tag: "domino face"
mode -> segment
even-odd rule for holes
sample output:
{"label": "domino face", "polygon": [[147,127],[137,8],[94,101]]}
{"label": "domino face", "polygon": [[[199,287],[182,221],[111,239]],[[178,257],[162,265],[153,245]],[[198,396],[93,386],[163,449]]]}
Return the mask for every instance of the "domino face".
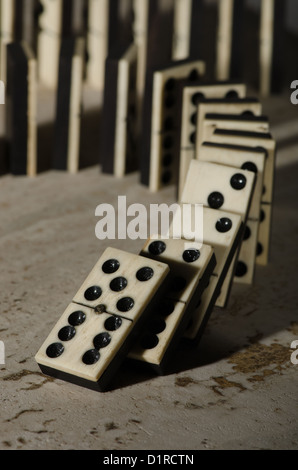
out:
{"label": "domino face", "polygon": [[248,217],[255,220],[259,219],[261,199],[263,192],[263,185],[266,156],[266,151],[262,149],[248,147],[237,145],[220,144],[205,142],[201,146],[197,155],[196,154],[197,160],[202,161],[229,166],[254,172],[256,176],[256,182]]}
{"label": "domino face", "polygon": [[226,211],[239,214],[243,217],[244,223],[248,215],[255,185],[255,174],[249,171],[233,167],[226,166],[214,163],[202,162],[194,159],[191,163],[183,194],[182,193],[181,203],[202,204],[213,209]]}
{"label": "domino face", "polygon": [[239,145],[250,146],[254,148],[263,148],[267,153],[264,174],[264,189],[262,198],[262,202],[267,203],[271,203],[273,198],[274,184],[275,161],[276,149],[276,142],[272,137],[270,133],[261,133],[242,131],[216,129],[210,139],[211,142],[224,143]]}
{"label": "domino face", "polygon": [[113,174],[117,177],[122,177],[126,174],[137,169],[137,133],[136,129],[137,115],[137,101],[136,90],[137,68],[137,48],[135,44],[131,44],[124,52],[117,53],[106,60],[106,72],[104,102],[104,112],[105,118],[103,123],[102,142],[102,172]]}
{"label": "domino face", "polygon": [[81,385],[94,390],[104,391],[115,373],[121,362],[128,352],[135,337],[138,333],[139,329],[149,313],[150,303],[156,301],[159,291],[169,272],[169,267],[165,264],[151,260],[145,260],[140,256],[109,248],[104,253],[48,337],[36,355],[36,361],[46,374]]}
{"label": "domino face", "polygon": [[[193,342],[197,343],[201,336],[202,331],[211,313],[219,295],[223,287],[223,284],[228,275],[231,264],[240,246],[243,236],[244,224],[240,215],[220,210],[215,210],[208,207],[203,207],[203,225],[202,229],[203,237],[203,243],[208,245],[213,248],[216,260],[216,265],[212,274],[208,288],[204,291],[201,298],[196,307],[193,315],[191,324],[185,334],[185,338]],[[185,217],[191,220],[188,226],[184,224],[183,237],[188,240],[194,240],[193,227],[195,227],[195,206],[191,206],[191,210],[189,215],[189,207],[186,208],[185,204],[180,204],[180,211],[175,212],[169,236],[173,236],[175,224],[181,224]],[[231,287],[231,277],[225,289],[225,295],[227,300]]]}
{"label": "domino face", "polygon": [[143,113],[144,136],[142,150],[142,166],[141,170],[142,178],[142,183],[148,185],[151,191],[156,191],[168,185],[178,181],[178,170],[179,164],[174,157],[178,142],[177,138],[180,120],[179,113],[180,104],[179,93],[179,82],[186,79],[190,81],[198,80],[205,72],[205,64],[200,61],[180,61],[169,67],[148,73],[146,92]]}
{"label": "domino face", "polygon": [[162,300],[152,312],[150,319],[146,325],[136,345],[129,354],[130,358],[150,364],[158,373],[164,373],[171,352],[177,343],[184,331],[195,308],[200,300],[202,294],[208,283],[216,263],[212,248],[206,245],[198,247],[192,243],[191,247],[185,240],[179,239],[165,240],[155,237],[148,240],[141,253],[144,257],[166,263],[170,268],[169,281]]}

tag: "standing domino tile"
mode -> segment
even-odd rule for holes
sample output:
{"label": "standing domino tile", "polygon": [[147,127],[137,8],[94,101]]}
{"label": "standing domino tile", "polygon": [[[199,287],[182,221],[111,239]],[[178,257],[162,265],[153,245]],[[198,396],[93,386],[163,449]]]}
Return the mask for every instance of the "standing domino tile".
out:
{"label": "standing domino tile", "polygon": [[[240,246],[243,237],[244,229],[244,224],[240,215],[225,211],[212,209],[208,207],[203,207],[203,225],[201,229],[203,236],[203,242],[213,248],[216,260],[216,264],[209,283],[195,309],[191,322],[184,336],[192,342],[196,343],[198,342],[219,295],[233,259]],[[172,237],[176,226],[183,226],[183,235],[186,240],[194,240],[193,226],[195,228],[196,212],[196,205],[181,204],[174,216],[170,231]],[[185,225],[185,220],[192,222]],[[201,228],[198,228],[199,233]]]}
{"label": "standing domino tile", "polygon": [[142,256],[168,264],[170,268],[169,281],[162,300],[151,313],[150,317],[143,330],[137,343],[129,354],[130,358],[149,364],[160,374],[164,374],[172,352],[186,329],[193,312],[197,306],[214,270],[216,263],[212,248],[206,245],[193,244],[189,245],[185,239],[174,239],[164,240],[160,237],[153,237],[148,240],[141,253]]}
{"label": "standing domino tile", "polygon": [[62,35],[63,17],[63,0],[40,0],[42,8],[42,12],[39,16],[39,24],[40,32],[38,38],[38,50],[37,54],[38,62],[38,73],[40,81],[45,85],[51,88],[55,88],[57,86],[59,62],[59,55]]}
{"label": "standing domino tile", "polygon": [[[247,220],[255,188],[255,174],[251,171],[223,165],[193,160],[190,166],[188,175],[180,203],[201,204],[216,210],[222,210],[240,215],[245,226]],[[226,278],[225,283],[225,289],[221,288],[221,295],[224,300],[221,304],[217,301],[217,306],[224,307],[227,303],[237,259],[239,253],[239,249],[237,254],[234,258],[229,274]]]}
{"label": "standing domino tile", "polygon": [[265,206],[272,205],[274,190],[274,177],[275,169],[276,147],[276,142],[273,138],[270,133],[241,132],[216,129],[213,134],[210,140],[213,142],[240,145],[263,148],[267,154],[264,173],[264,183],[262,199],[261,203],[263,212],[266,210],[267,216],[261,221],[259,229],[259,248],[257,254],[257,265],[267,265],[269,260],[270,246],[271,220],[271,210]]}
{"label": "standing domino tile", "polygon": [[12,0],[0,0],[0,79],[6,84],[6,68],[7,60],[6,55],[7,49],[7,45],[13,41],[14,37],[14,22],[15,12],[14,5]]}
{"label": "standing domino tile", "polygon": [[66,170],[74,174],[80,169],[80,142],[81,120],[82,95],[83,77],[84,43],[83,39],[75,39],[69,38],[62,41],[60,56],[58,86],[56,110],[55,132],[55,136],[53,156],[53,169]]}
{"label": "standing domino tile", "polygon": [[283,48],[285,24],[286,4],[283,0],[261,0],[261,4],[259,46],[259,77],[260,91],[263,96],[267,96],[274,92],[282,92],[283,80],[282,74],[284,69],[283,58]]}
{"label": "standing domino tile", "polygon": [[228,82],[220,82],[218,83],[205,84],[194,86],[184,86],[182,93],[181,118],[181,123],[179,139],[179,150],[180,154],[179,159],[179,187],[178,192],[180,198],[182,193],[190,162],[195,156],[196,129],[197,119],[197,109],[199,102],[203,99],[244,99],[246,95],[246,86],[243,84]]}
{"label": "standing domino tile", "polygon": [[238,79],[242,75],[243,47],[244,0],[221,0],[218,4],[219,11],[218,16],[217,49],[217,69],[216,74],[218,80]]}
{"label": "standing domino tile", "polygon": [[22,175],[35,176],[37,172],[37,73],[36,60],[30,48],[24,43],[12,43],[7,45],[7,135],[9,146],[9,150],[10,172],[14,175]]}
{"label": "standing domino tile", "polygon": [[197,107],[196,122],[196,132],[193,138],[195,142],[196,148],[196,154],[199,150],[202,140],[202,134],[204,125],[205,115],[212,113],[217,113],[238,114],[239,116],[243,116],[247,115],[252,116],[261,116],[262,112],[262,105],[258,99],[250,98],[246,98],[242,99],[228,99],[222,100],[218,99],[204,100],[204,99],[199,102]]}
{"label": "standing domino tile", "polygon": [[164,282],[169,272],[169,267],[165,264],[115,249],[108,248],[104,253],[38,352],[35,358],[41,369],[45,374],[98,391],[105,391],[116,372],[122,361],[127,355],[140,330],[151,310],[151,304],[158,300]]}
{"label": "standing domino tile", "polygon": [[190,54],[191,28],[190,29],[192,13],[193,0],[175,0],[174,19],[173,46],[173,55],[172,53],[173,60],[182,60],[187,58]]}
{"label": "standing domino tile", "polygon": [[136,80],[137,70],[137,48],[135,44],[132,44],[128,47],[122,47],[119,53],[119,48],[106,60],[106,72],[103,113],[105,117],[102,128],[102,172],[113,174],[117,177],[122,177],[126,174],[137,169],[137,134],[136,130],[137,116]]}
{"label": "standing domino tile", "polygon": [[202,124],[198,131],[196,138],[197,142],[197,149],[203,144],[201,143],[208,141],[216,128],[232,130],[239,130],[257,132],[264,133],[269,132],[270,128],[269,121],[267,117],[263,116],[257,116],[249,114],[225,114],[207,113],[204,117]]}
{"label": "standing domino tile", "polygon": [[86,70],[86,78],[88,83],[92,86],[102,91],[104,90],[105,74],[105,62],[113,48],[122,43],[128,44],[132,39],[131,17],[132,13],[131,0],[88,0],[88,21],[87,42],[88,58]]}
{"label": "standing domino tile", "polygon": [[261,202],[263,187],[264,170],[266,157],[266,153],[264,149],[236,146],[224,144],[217,144],[205,142],[200,148],[198,159],[202,161],[227,165],[252,171],[256,174],[256,182],[247,222],[247,226],[245,231],[243,240],[235,273],[234,281],[249,284],[253,282],[255,267],[257,248],[259,223],[260,219]]}
{"label": "standing domino tile", "polygon": [[174,150],[178,143],[178,132],[180,120],[179,115],[179,82],[186,79],[190,81],[198,80],[205,72],[205,64],[200,61],[178,61],[168,67],[154,71],[148,75],[148,88],[146,88],[146,100],[144,106],[144,133],[141,168],[142,179],[142,183],[149,185],[150,191],[156,191],[167,185],[177,183],[178,179],[179,161],[173,161]]}

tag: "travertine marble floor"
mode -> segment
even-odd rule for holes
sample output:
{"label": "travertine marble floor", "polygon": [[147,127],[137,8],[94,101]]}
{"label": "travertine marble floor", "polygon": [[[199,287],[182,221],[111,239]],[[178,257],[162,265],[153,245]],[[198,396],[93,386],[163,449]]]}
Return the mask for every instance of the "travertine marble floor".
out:
{"label": "travertine marble floor", "polygon": [[0,367],[0,449],[156,449],[160,450],[223,449],[296,449],[298,441],[298,366],[291,363],[291,343],[298,338],[297,240],[298,230],[297,206],[298,148],[296,109],[280,99],[264,102],[280,145],[277,163],[271,258],[269,267],[257,268],[254,286],[248,287],[234,286],[228,309],[214,311],[201,343],[196,350],[178,349],[167,377],[157,377],[145,371],[135,371],[129,363],[122,365],[109,393],[100,394],[44,377],[34,360],[34,355],[82,282],[108,244],[137,253],[144,243],[128,241],[101,242],[95,238],[95,207],[102,202],[116,204],[118,195],[126,195],[128,203],[141,202],[145,204],[176,201],[173,187],[154,195],[139,184],[137,173],[119,181],[100,174],[98,168],[90,168],[74,176],[55,172],[45,173],[32,180],[7,176],[0,179],[0,260],[1,264],[0,317],[0,339],[5,345],[5,365]]}

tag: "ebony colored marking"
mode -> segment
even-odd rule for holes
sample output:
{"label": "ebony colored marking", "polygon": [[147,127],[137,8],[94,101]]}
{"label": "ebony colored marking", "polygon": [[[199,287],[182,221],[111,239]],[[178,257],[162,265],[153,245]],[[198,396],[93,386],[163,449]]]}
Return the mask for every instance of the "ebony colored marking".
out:
{"label": "ebony colored marking", "polygon": [[193,95],[191,99],[193,104],[196,106],[201,100],[205,98],[204,94],[199,92]]}
{"label": "ebony colored marking", "polygon": [[223,195],[219,192],[214,192],[210,194],[208,198],[208,203],[211,209],[219,209],[224,203],[224,199]]}
{"label": "ebony colored marking", "polygon": [[163,184],[169,184],[172,178],[172,173],[169,171],[165,171],[167,172],[164,172],[161,179]]}
{"label": "ebony colored marking", "polygon": [[244,241],[248,240],[251,236],[251,231],[249,227],[247,226],[246,225],[244,234],[243,238],[243,242]]}
{"label": "ebony colored marking", "polygon": [[243,174],[239,173],[234,175],[233,175],[230,181],[230,183],[233,189],[237,190],[241,190],[245,188],[247,180],[245,176]]}
{"label": "ebony colored marking", "polygon": [[189,138],[191,143],[195,144],[196,142],[196,132],[192,132],[194,133],[191,133]]}
{"label": "ebony colored marking", "polygon": [[106,274],[112,274],[116,272],[117,272],[120,267],[120,264],[118,260],[112,259],[107,261],[106,261],[102,267],[103,272]]}
{"label": "ebony colored marking", "polygon": [[169,78],[165,84],[165,90],[168,91],[173,91],[174,87],[175,89],[176,82],[174,78],[170,78],[170,80]]}
{"label": "ebony colored marking", "polygon": [[119,329],[122,325],[122,319],[119,317],[111,317],[107,319],[104,326],[107,331],[115,331]]}
{"label": "ebony colored marking", "polygon": [[76,329],[72,326],[66,326],[60,330],[58,334],[58,338],[62,341],[69,341],[73,339],[76,334]]}
{"label": "ebony colored marking", "polygon": [[226,92],[225,98],[228,99],[235,99],[239,98],[238,92],[234,90],[229,91],[227,94]]}
{"label": "ebony colored marking", "polygon": [[154,276],[154,272],[152,268],[148,267],[144,267],[139,270],[136,275],[137,279],[141,282],[145,282],[150,280]]}
{"label": "ebony colored marking", "polygon": [[99,361],[100,357],[100,353],[95,349],[91,350],[90,350],[85,353],[82,359],[83,363],[87,365],[93,365]]}
{"label": "ebony colored marking", "polygon": [[155,335],[162,333],[166,328],[166,323],[164,319],[159,317],[157,317],[153,319],[148,326],[148,331],[149,329],[150,333],[157,334]]}
{"label": "ebony colored marking", "polygon": [[195,113],[197,112],[193,113],[190,120],[193,125],[196,125],[197,123],[197,113]]}
{"label": "ebony colored marking", "polygon": [[47,348],[46,353],[48,357],[53,359],[56,358],[60,357],[63,354],[64,350],[64,346],[60,343],[53,343]]}
{"label": "ebony colored marking", "polygon": [[199,80],[200,76],[198,71],[197,69],[193,69],[190,73],[188,77],[189,82],[190,81],[194,81]]}
{"label": "ebony colored marking", "polygon": [[257,247],[257,251],[256,255],[259,256],[263,253],[264,249],[262,244],[259,242],[258,241]]}
{"label": "ebony colored marking", "polygon": [[166,154],[163,158],[163,166],[166,167],[171,166],[173,162],[173,156],[170,154]]}
{"label": "ebony colored marking", "polygon": [[146,334],[141,340],[141,347],[146,350],[153,349],[158,345],[159,341],[159,340],[157,336],[153,334]]}
{"label": "ebony colored marking", "polygon": [[262,223],[265,219],[266,215],[264,210],[262,209],[261,208],[260,215],[260,222]]}
{"label": "ebony colored marking", "polygon": [[157,306],[156,314],[166,317],[170,315],[174,312],[175,308],[175,302],[169,299],[163,299]]}
{"label": "ebony colored marking", "polygon": [[82,325],[85,321],[86,319],[86,315],[84,312],[80,311],[76,311],[70,315],[68,319],[68,323],[73,327]]}
{"label": "ebony colored marking", "polygon": [[173,130],[174,126],[174,121],[172,117],[167,117],[164,122],[164,129],[165,131],[169,131]]}
{"label": "ebony colored marking", "polygon": [[175,96],[171,94],[167,95],[169,96],[166,96],[165,100],[165,104],[166,108],[172,108],[174,106],[175,102]]}
{"label": "ebony colored marking", "polygon": [[168,136],[164,138],[163,143],[163,148],[166,149],[171,149],[169,148],[173,147],[173,142],[174,144],[173,138],[170,136]]}
{"label": "ebony colored marking", "polygon": [[110,344],[111,340],[111,337],[108,332],[107,334],[106,332],[98,335],[94,338],[93,342],[95,349],[99,350],[104,348],[108,346]]}
{"label": "ebony colored marking", "polygon": [[155,241],[150,244],[149,249],[150,254],[157,256],[157,255],[161,255],[166,249],[166,244],[162,241]]}
{"label": "ebony colored marking", "polygon": [[175,277],[171,282],[170,289],[173,291],[177,292],[181,291],[186,287],[187,283],[187,281],[182,277]]}
{"label": "ebony colored marking", "polygon": [[241,169],[247,170],[253,172],[257,174],[258,172],[257,166],[252,162],[246,162],[242,165]]}
{"label": "ebony colored marking", "polygon": [[86,300],[90,301],[94,301],[100,298],[102,294],[102,289],[98,286],[93,286],[86,290],[86,291],[84,295]]}
{"label": "ebony colored marking", "polygon": [[117,309],[121,312],[127,312],[131,310],[134,306],[135,304],[133,299],[129,297],[125,297],[125,298],[120,299],[117,304]]}
{"label": "ebony colored marking", "polygon": [[117,277],[119,278],[115,278],[110,284],[110,289],[114,292],[119,292],[123,290],[127,287],[128,283],[128,281],[123,277]]}
{"label": "ebony colored marking", "polygon": [[221,233],[226,233],[231,230],[232,226],[232,222],[231,219],[227,218],[222,218],[218,220],[216,224],[216,230]]}
{"label": "ebony colored marking", "polygon": [[247,266],[244,262],[240,261],[239,260],[236,267],[235,276],[238,277],[244,277],[247,272]]}
{"label": "ebony colored marking", "polygon": [[196,249],[188,249],[190,250],[185,250],[183,254],[183,260],[188,263],[192,263],[198,260],[200,256],[200,251]]}

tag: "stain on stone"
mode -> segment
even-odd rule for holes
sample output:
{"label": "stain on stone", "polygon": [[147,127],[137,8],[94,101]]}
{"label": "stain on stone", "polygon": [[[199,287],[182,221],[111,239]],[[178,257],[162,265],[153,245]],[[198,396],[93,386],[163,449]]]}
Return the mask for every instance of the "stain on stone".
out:
{"label": "stain on stone", "polygon": [[237,388],[241,392],[247,389],[242,385],[243,384],[237,382],[231,381],[224,377],[212,377],[212,381],[213,379],[217,384],[217,386],[212,386],[211,389],[217,394],[223,397],[223,393],[220,391],[229,388]]}
{"label": "stain on stone", "polygon": [[274,370],[264,369],[261,374],[257,375],[253,375],[252,377],[248,378],[248,381],[252,383],[257,382],[261,382],[265,380],[268,377],[275,374],[275,372]]}
{"label": "stain on stone", "polygon": [[36,410],[34,409],[30,409],[28,410],[23,410],[16,414],[13,418],[9,419],[8,419],[4,422],[11,422],[18,419],[21,416],[28,413],[37,413],[45,411],[41,409]]}
{"label": "stain on stone", "polygon": [[114,422],[110,422],[105,424],[105,429],[106,431],[110,431],[118,429],[118,427]]}
{"label": "stain on stone", "polygon": [[190,377],[177,377],[175,381],[175,385],[181,387],[186,387],[191,384],[195,384],[199,383],[197,382],[193,379]]}
{"label": "stain on stone", "polygon": [[3,441],[2,443],[4,446],[10,448],[8,447],[12,447],[12,443],[9,441]]}
{"label": "stain on stone", "polygon": [[237,372],[248,374],[260,371],[260,369],[275,365],[276,368],[290,362],[290,349],[280,344],[274,343],[268,346],[263,344],[254,344],[246,349],[245,351],[236,353],[232,355],[228,362],[233,364],[233,369]]}
{"label": "stain on stone", "polygon": [[185,404],[185,409],[192,410],[203,409],[203,406],[193,403],[189,402]]}

